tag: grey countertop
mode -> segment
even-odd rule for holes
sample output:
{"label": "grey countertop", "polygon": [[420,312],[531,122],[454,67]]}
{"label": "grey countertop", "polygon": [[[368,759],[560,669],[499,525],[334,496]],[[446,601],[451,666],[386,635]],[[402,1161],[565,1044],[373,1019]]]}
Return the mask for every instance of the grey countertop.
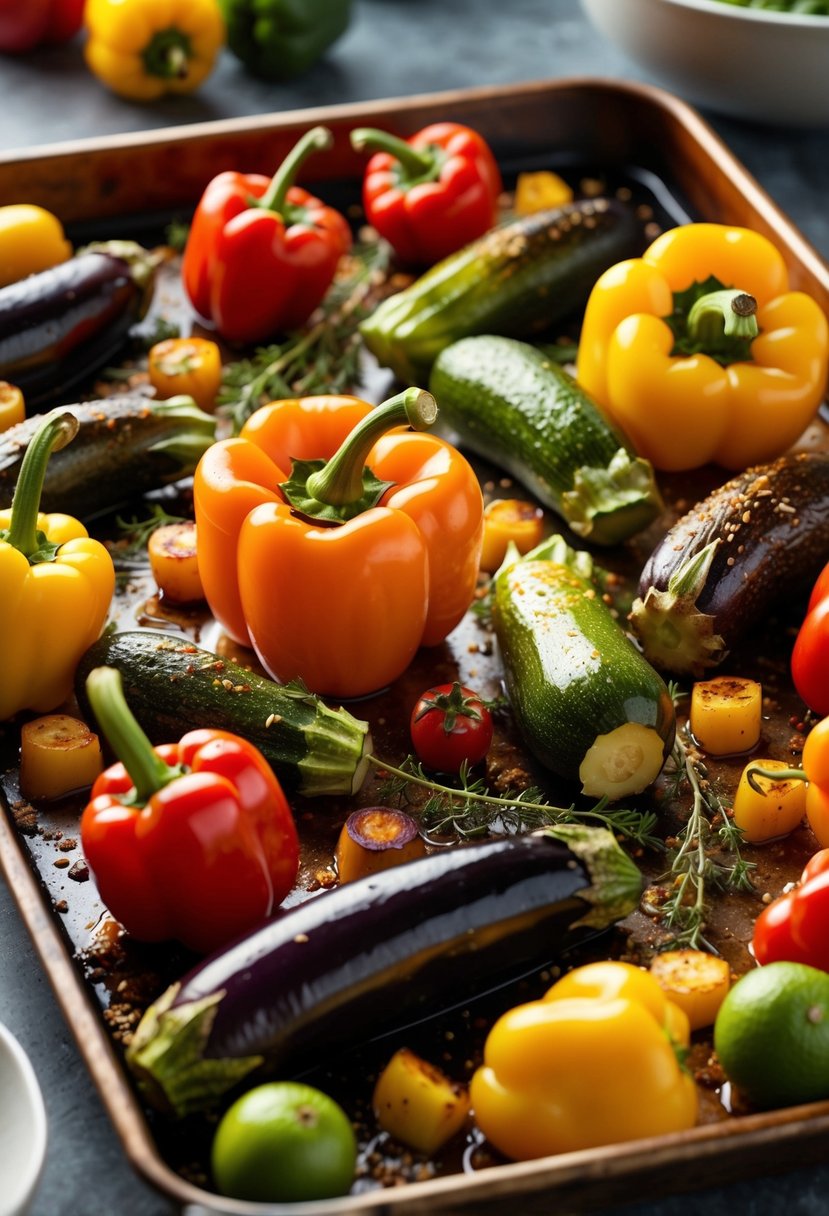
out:
{"label": "grey countertop", "polygon": [[[0,64],[0,147],[9,150],[79,138],[289,109],[466,87],[575,76],[602,76],[657,82],[632,64],[591,29],[575,0],[357,0],[349,33],[305,77],[286,86],[252,80],[227,52],[213,74],[197,94],[140,106],[113,97],[91,77],[81,58],[80,41]],[[73,1042],[6,885],[0,879],[0,1018],[19,1038],[31,1056],[46,1097],[50,1137],[47,1164],[35,1200],[33,1216],[165,1216],[175,1209],[132,1172]],[[829,256],[829,131],[778,129],[705,114],[713,127],[824,257]],[[739,1182],[724,1188],[651,1202],[646,1195],[630,1193],[628,1207],[615,1209],[617,1216],[689,1216],[703,1208],[712,1216],[739,1211],[747,1216],[786,1210],[791,1216],[824,1213],[829,1185],[829,1166],[799,1170],[796,1157],[768,1162],[769,1173],[790,1170],[781,1176]]]}

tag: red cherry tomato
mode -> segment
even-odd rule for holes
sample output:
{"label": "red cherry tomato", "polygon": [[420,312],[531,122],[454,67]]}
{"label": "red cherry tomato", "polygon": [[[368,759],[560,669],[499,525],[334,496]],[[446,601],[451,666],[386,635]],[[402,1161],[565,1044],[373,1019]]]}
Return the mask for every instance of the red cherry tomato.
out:
{"label": "red cherry tomato", "polygon": [[814,855],[803,871],[799,884],[768,906],[755,921],[753,947],[756,960],[763,965],[779,961],[800,962],[829,972],[829,935],[826,928],[829,923],[829,849],[824,849]]}
{"label": "red cherry tomato", "polygon": [[798,694],[810,709],[822,716],[829,715],[829,594],[826,594],[807,614],[802,624],[793,648],[791,660],[791,671],[794,684]]}
{"label": "red cherry tomato", "polygon": [[456,682],[431,688],[422,694],[414,708],[410,725],[412,743],[419,760],[428,767],[446,773],[458,773],[464,761],[471,766],[484,758],[491,744],[493,733],[492,719],[489,709],[478,694]]}

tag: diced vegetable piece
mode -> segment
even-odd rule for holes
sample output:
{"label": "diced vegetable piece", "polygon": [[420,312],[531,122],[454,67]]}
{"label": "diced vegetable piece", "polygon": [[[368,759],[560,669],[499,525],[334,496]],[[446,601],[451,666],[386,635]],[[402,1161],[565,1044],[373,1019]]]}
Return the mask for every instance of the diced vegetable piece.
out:
{"label": "diced vegetable piece", "polygon": [[340,834],[335,856],[340,883],[345,883],[426,855],[426,849],[415,820],[403,811],[385,807],[369,807],[353,812],[346,821]]}
{"label": "diced vegetable piece", "polygon": [[98,736],[82,721],[65,714],[53,714],[37,718],[24,724],[21,731],[20,775],[21,792],[29,799],[54,799],[91,785],[103,768],[102,752]]}
{"label": "diced vegetable piece", "polygon": [[[752,787],[748,779],[748,769],[753,766],[746,766],[741,777],[733,802],[733,818],[746,840],[752,843],[760,843],[788,835],[799,826],[805,814],[807,786],[802,780],[787,780],[773,781],[755,773],[753,780],[762,789],[762,793]],[[785,762],[774,760],[754,761],[768,770],[788,770],[789,766]]]}
{"label": "diced vegetable piece", "polygon": [[373,1095],[373,1106],[380,1127],[402,1143],[420,1152],[432,1154],[462,1129],[470,1108],[468,1093],[463,1086],[450,1080],[442,1071],[406,1048],[396,1052],[378,1078]]}
{"label": "diced vegetable piece", "polygon": [[760,739],[762,706],[762,686],[757,682],[747,678],[722,676],[693,684],[690,714],[690,727],[696,741],[705,752],[719,756],[748,752],[756,746]]}
{"label": "diced vegetable piece", "polygon": [[191,521],[162,525],[152,533],[148,542],[148,553],[152,574],[160,591],[165,599],[174,604],[184,604],[196,602],[205,599],[198,567],[195,523]]}
{"label": "diced vegetable piece", "polygon": [[0,380],[0,432],[4,431],[13,426],[25,421],[25,404],[23,395],[20,389],[7,381]]}
{"label": "diced vegetable piece", "polygon": [[516,183],[514,208],[518,215],[528,215],[540,211],[559,207],[572,202],[574,197],[572,188],[558,175],[550,171],[539,171],[519,173]]}
{"label": "diced vegetable piece", "polygon": [[485,509],[483,540],[480,564],[482,570],[491,573],[497,571],[504,559],[509,542],[513,542],[521,554],[526,554],[541,542],[543,527],[543,511],[532,503],[516,499],[498,499],[489,503]]}
{"label": "diced vegetable piece", "polygon": [[160,398],[165,399],[182,394],[191,396],[202,410],[209,411],[213,409],[222,378],[222,361],[218,344],[208,339],[192,337],[188,338],[171,338],[155,344],[150,350],[148,356],[148,368],[149,380]]}
{"label": "diced vegetable piece", "polygon": [[672,1003],[680,1008],[687,1016],[692,1031],[713,1025],[718,1010],[729,990],[731,981],[730,967],[725,959],[695,949],[683,949],[657,954],[649,969]]}

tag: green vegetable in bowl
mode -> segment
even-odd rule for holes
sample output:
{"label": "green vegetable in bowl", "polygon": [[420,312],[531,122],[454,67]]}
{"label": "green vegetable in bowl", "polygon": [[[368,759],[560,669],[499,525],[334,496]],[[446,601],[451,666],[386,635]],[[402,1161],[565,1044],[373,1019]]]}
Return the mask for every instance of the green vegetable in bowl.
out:
{"label": "green vegetable in bowl", "polygon": [[802,15],[829,16],[829,0],[720,0],[722,2],[746,8],[789,13]]}

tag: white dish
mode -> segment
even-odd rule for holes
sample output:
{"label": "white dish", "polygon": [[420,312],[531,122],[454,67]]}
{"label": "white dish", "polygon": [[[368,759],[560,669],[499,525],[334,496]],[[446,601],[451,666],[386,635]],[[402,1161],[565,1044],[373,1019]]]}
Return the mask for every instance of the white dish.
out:
{"label": "white dish", "polygon": [[717,0],[582,0],[583,9],[597,29],[682,98],[727,114],[774,123],[815,127],[829,125],[829,17],[809,16],[746,8]]}
{"label": "white dish", "polygon": [[32,1066],[24,1050],[7,1028],[0,1024],[0,1216],[23,1216],[29,1206],[42,1170],[45,1157],[47,1137],[47,1119],[42,1095]]}

